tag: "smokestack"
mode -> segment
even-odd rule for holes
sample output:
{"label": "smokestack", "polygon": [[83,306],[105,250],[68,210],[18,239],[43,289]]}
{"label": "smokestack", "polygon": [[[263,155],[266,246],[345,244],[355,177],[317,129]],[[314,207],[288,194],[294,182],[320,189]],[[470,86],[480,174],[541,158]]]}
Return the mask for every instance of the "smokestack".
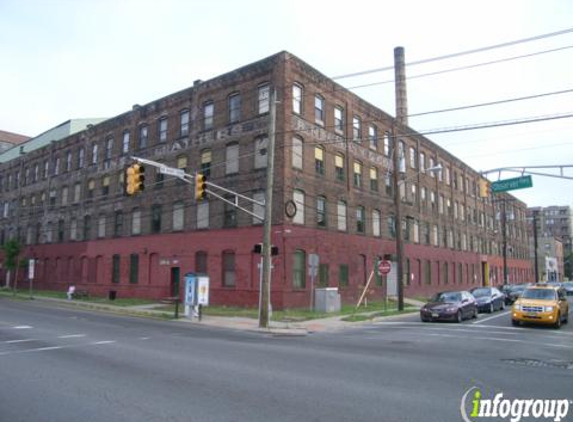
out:
{"label": "smokestack", "polygon": [[402,125],[408,125],[407,91],[406,86],[405,61],[404,54],[404,47],[396,47],[394,51],[395,85],[396,116],[396,118]]}

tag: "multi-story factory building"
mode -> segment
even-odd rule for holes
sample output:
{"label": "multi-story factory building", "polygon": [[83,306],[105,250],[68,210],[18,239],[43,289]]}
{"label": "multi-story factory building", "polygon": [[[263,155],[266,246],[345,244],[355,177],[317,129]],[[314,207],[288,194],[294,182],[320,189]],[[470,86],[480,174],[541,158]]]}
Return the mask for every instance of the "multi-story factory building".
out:
{"label": "multi-story factory building", "polygon": [[[25,245],[24,256],[37,258],[34,285],[40,288],[65,290],[69,283],[96,294],[158,298],[175,294],[185,272],[209,274],[212,303],[251,305],[258,304],[260,256],[252,250],[263,239],[262,221],[211,195],[206,201],[195,202],[192,186],[146,166],[145,192],[131,197],[124,194],[124,172],[133,155],[206,176],[210,182],[259,201],[265,194],[271,107],[276,106],[272,241],[279,253],[273,258],[272,301],[275,308],[309,305],[311,288],[319,286],[338,287],[345,301],[355,300],[380,258],[396,259],[395,227],[400,227],[405,240],[404,283],[406,296],[422,296],[438,290],[464,288],[503,281],[501,202],[505,198],[506,211],[517,218],[507,219],[506,230],[508,281],[532,281],[533,275],[529,254],[525,204],[505,193],[499,198],[479,197],[479,173],[425,137],[355,95],[288,52],[283,52],[207,81],[196,81],[192,87],[141,106],[0,164],[0,241],[16,237]],[[308,254],[318,254],[320,261],[316,281],[308,276]],[[399,156],[399,184],[392,183],[392,159],[395,139]],[[380,298],[383,288],[382,277],[375,275],[371,296]],[[263,208],[240,199],[240,205],[262,216]],[[402,222],[395,224],[396,198],[400,198]],[[425,171],[441,164],[441,173]],[[269,101],[274,90],[278,102]],[[394,196],[395,185],[401,195]]]}

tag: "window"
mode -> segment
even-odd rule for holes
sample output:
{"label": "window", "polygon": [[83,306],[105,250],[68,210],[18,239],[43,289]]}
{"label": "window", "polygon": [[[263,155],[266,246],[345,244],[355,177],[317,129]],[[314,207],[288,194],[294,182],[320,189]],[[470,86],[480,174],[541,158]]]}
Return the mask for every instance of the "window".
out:
{"label": "window", "polygon": [[98,232],[97,234],[98,238],[104,238],[106,234],[106,219],[105,215],[100,215],[98,219]]}
{"label": "window", "polygon": [[396,236],[396,225],[395,218],[393,215],[389,215],[391,216],[388,216],[386,221],[387,223],[387,227],[388,233],[390,238],[394,239]]}
{"label": "window", "polygon": [[306,254],[304,250],[298,250],[294,251],[293,260],[293,277],[292,281],[294,289],[304,289],[306,286],[306,282],[305,278],[306,274]]}
{"label": "window", "polygon": [[62,206],[66,206],[68,203],[69,190],[67,186],[63,186],[65,187],[62,187],[62,192],[61,197],[62,195],[61,204]]}
{"label": "window", "polygon": [[329,283],[329,268],[328,264],[319,264],[318,285],[321,287],[328,287]]}
{"label": "window", "polygon": [[[224,215],[223,226],[227,228],[237,227],[237,208],[229,203],[225,202],[224,205]],[[233,196],[225,198],[229,201],[233,202],[234,197]]]}
{"label": "window", "polygon": [[315,123],[320,124],[318,125],[324,126],[324,99],[320,95],[316,95],[315,98]]}
{"label": "window", "polygon": [[345,173],[344,164],[345,158],[343,154],[339,153],[338,152],[335,156],[335,169],[336,179],[339,181],[344,181],[345,179]]}
{"label": "window", "polygon": [[110,138],[106,140],[105,159],[107,161],[109,161],[112,157],[113,150],[113,146],[114,142],[113,143],[113,138]]}
{"label": "window", "polygon": [[197,229],[208,229],[209,227],[209,203],[204,201],[197,205]]}
{"label": "window", "polygon": [[68,172],[72,170],[72,152],[70,151],[68,151],[66,155],[66,172]]}
{"label": "window", "polygon": [[[72,219],[71,221],[70,228],[70,240],[73,241],[77,240],[77,221],[76,219]],[[39,231],[37,231],[37,235],[39,235]],[[40,242],[35,242],[38,243]]]}
{"label": "window", "polygon": [[138,148],[141,149],[146,148],[148,144],[148,126],[144,124],[140,126],[139,131],[139,141]]}
{"label": "window", "polygon": [[370,170],[370,189],[375,192],[379,191],[378,190],[378,169],[375,167],[371,167]]}
{"label": "window", "polygon": [[260,136],[255,139],[255,146],[254,167],[256,169],[267,168],[267,156],[268,138],[265,134],[265,136]]}
{"label": "window", "polygon": [[126,154],[129,152],[130,140],[130,135],[129,131],[124,131],[122,137],[122,154]]}
{"label": "window", "polygon": [[74,189],[73,201],[74,203],[78,203],[80,202],[81,194],[81,185],[78,181],[76,184],[75,182]]}
{"label": "window", "polygon": [[[54,175],[59,175],[60,165],[60,157],[56,157],[54,163]],[[7,180],[10,181],[10,180],[11,179]]]}
{"label": "window", "polygon": [[84,225],[83,230],[84,228],[83,236],[83,240],[89,240],[91,237],[91,217],[90,215],[86,215],[85,217],[84,215]]}
{"label": "window", "polygon": [[177,202],[173,204],[172,225],[172,230],[175,231],[179,231],[183,230],[184,226],[184,206],[183,202]]}
{"label": "window", "polygon": [[206,149],[206,150],[201,151],[201,173],[208,177],[210,176],[211,156],[212,157],[211,151],[210,149]]}
{"label": "window", "polygon": [[339,277],[338,281],[339,283],[339,287],[347,287],[349,284],[349,268],[347,264],[340,264],[339,267]]}
{"label": "window", "polygon": [[112,257],[112,283],[116,284],[120,282],[120,255],[116,254],[115,253]]}
{"label": "window", "polygon": [[293,168],[303,169],[303,140],[296,136],[292,138],[292,164]]}
{"label": "window", "polygon": [[85,163],[85,150],[84,148],[80,148],[78,152],[77,161],[77,169],[80,169],[84,167]]}
{"label": "window", "polygon": [[187,110],[182,110],[180,113],[180,135],[181,137],[186,136],[189,134],[189,111]]}
{"label": "window", "polygon": [[426,223],[423,223],[422,228],[423,226],[423,242],[425,245],[429,245],[430,243],[430,223]]}
{"label": "window", "polygon": [[335,105],[334,112],[334,128],[336,132],[341,133],[344,131],[344,125],[343,114],[344,112],[342,107],[336,106]]}
{"label": "window", "polygon": [[385,192],[387,196],[392,196],[393,194],[393,186],[391,178],[390,172],[387,172],[385,178]]}
{"label": "window", "polygon": [[225,174],[227,175],[231,174],[235,174],[239,172],[239,143],[233,143],[226,146],[226,165]]}
{"label": "window", "polygon": [[258,87],[258,114],[268,113],[270,109],[270,87],[268,84]]}
{"label": "window", "polygon": [[60,220],[59,219],[58,224],[57,241],[60,242],[60,243],[64,241],[64,220]]}
{"label": "window", "polygon": [[168,131],[168,121],[167,117],[164,117],[159,120],[158,125],[158,136],[159,142],[165,142],[167,141]]}
{"label": "window", "polygon": [[141,234],[141,211],[138,209],[134,209],[132,212],[132,235],[137,235]]}
{"label": "window", "polygon": [[241,116],[241,97],[239,93],[235,93],[230,96],[228,101],[229,111],[229,123],[231,124],[240,121]]}
{"label": "window", "polygon": [[426,260],[424,263],[424,284],[429,285],[431,284],[431,262],[430,260]]}
{"label": "window", "polygon": [[303,96],[303,89],[300,85],[294,84],[292,89],[293,111],[294,113],[298,114],[302,114]]}
{"label": "window", "polygon": [[95,187],[95,182],[93,179],[89,179],[87,185],[87,199],[93,199]]}
{"label": "window", "polygon": [[223,275],[223,287],[234,287],[236,284],[235,261],[235,253],[232,251],[225,251],[222,253]]}
{"label": "window", "polygon": [[203,129],[204,131],[208,131],[212,129],[213,128],[214,112],[214,102],[210,102],[203,105]]}
{"label": "window", "polygon": [[161,233],[162,208],[160,204],[154,204],[151,209],[151,233],[157,234],[156,233]]}
{"label": "window", "polygon": [[449,186],[451,183],[451,178],[450,169],[451,168],[447,167],[445,169],[445,183]]}
{"label": "window", "polygon": [[405,145],[403,141],[400,141],[399,144],[399,152],[398,150],[399,156],[399,172],[405,173],[406,169],[406,164],[405,149],[406,149]]}
{"label": "window", "polygon": [[353,175],[354,187],[358,188],[362,188],[362,163],[359,161],[354,161],[353,169],[354,169]]}
{"label": "window", "polygon": [[361,143],[362,139],[362,125],[360,117],[354,115],[353,120],[353,141],[359,143]]}
{"label": "window", "polygon": [[384,134],[383,145],[383,151],[384,155],[388,157],[390,154],[390,134],[387,130]]}
{"label": "window", "polygon": [[411,147],[409,149],[409,156],[410,166],[412,169],[416,169],[416,156],[417,156],[415,148]]}
{"label": "window", "polygon": [[132,284],[136,284],[138,283],[139,263],[139,258],[138,254],[131,254],[130,257],[130,269],[129,282]]}
{"label": "window", "polygon": [[373,236],[378,237],[382,236],[381,235],[381,214],[379,210],[373,210],[372,213],[372,232]]}
{"label": "window", "polygon": [[324,175],[325,171],[324,160],[324,148],[321,146],[316,146],[315,149],[315,170],[316,174],[320,175]]}
{"label": "window", "polygon": [[369,143],[370,149],[375,150],[375,152],[378,148],[378,132],[377,127],[373,125],[369,125],[368,130]]}
{"label": "window", "polygon": [[304,224],[305,220],[305,208],[304,210],[305,204],[305,195],[303,191],[299,190],[294,190],[293,195],[293,200],[296,205],[296,212],[292,220],[295,224]]}
{"label": "window", "polygon": [[424,152],[420,152],[419,157],[419,161],[420,173],[425,173],[426,167],[426,156]]}
{"label": "window", "polygon": [[404,285],[409,286],[412,278],[411,266],[411,262],[409,258],[405,258],[404,260],[404,264],[403,269],[404,267],[403,276]]}
{"label": "window", "polygon": [[414,219],[412,223],[412,228],[413,234],[412,232],[413,242],[416,243],[420,243],[419,228],[419,221]]}
{"label": "window", "polygon": [[109,194],[110,178],[109,176],[104,176],[102,179],[102,196],[106,196]]}
{"label": "window", "polygon": [[50,206],[54,206],[56,203],[57,194],[55,189],[54,189],[49,192],[49,204]]}
{"label": "window", "polygon": [[195,272],[201,274],[207,274],[208,268],[208,256],[207,252],[202,251],[198,251],[195,255]]}
{"label": "window", "polygon": [[316,212],[317,226],[322,227],[326,227],[327,225],[326,210],[326,198],[322,196],[318,196],[316,200]]}
{"label": "window", "polygon": [[449,282],[449,272],[448,263],[446,262],[443,263],[442,280],[442,284],[447,285]]}
{"label": "window", "polygon": [[[254,214],[264,218],[265,213],[265,209],[264,205],[260,205],[256,203],[253,203],[253,207],[252,211]],[[255,192],[253,195],[253,200],[264,204],[265,200],[265,193],[264,191],[262,192]],[[262,224],[264,220],[254,217],[253,215],[253,218],[252,223],[258,225]]]}
{"label": "window", "polygon": [[123,235],[123,212],[121,211],[115,211],[114,216],[114,225],[113,236],[118,237]]}
{"label": "window", "polygon": [[187,156],[183,155],[181,155],[176,158],[176,163],[177,169],[179,169],[185,171],[186,171],[187,166],[188,162]]}
{"label": "window", "polygon": [[[434,168],[435,166],[435,161],[434,159],[430,157],[429,160],[429,168]],[[436,172],[430,172],[430,176],[433,178],[437,177],[436,176]],[[440,174],[442,173],[440,172],[439,172]]]}
{"label": "window", "polygon": [[356,210],[356,232],[358,233],[362,233],[362,235],[365,231],[365,211],[364,207],[360,206],[358,206]]}
{"label": "window", "polygon": [[346,204],[344,201],[340,200],[337,204],[337,227],[339,231],[347,231]]}

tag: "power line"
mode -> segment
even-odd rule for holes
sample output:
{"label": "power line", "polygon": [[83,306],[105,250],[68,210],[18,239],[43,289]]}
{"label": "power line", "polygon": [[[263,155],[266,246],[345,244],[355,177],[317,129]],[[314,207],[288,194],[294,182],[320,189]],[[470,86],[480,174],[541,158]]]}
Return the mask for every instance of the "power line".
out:
{"label": "power line", "polygon": [[[535,41],[546,38],[562,35],[573,32],[573,28],[569,28],[564,30],[522,39],[512,41],[479,48],[430,58],[420,60],[406,63],[406,66],[412,66],[457,57],[491,50],[515,45],[528,42]],[[333,77],[330,79],[340,79],[359,76],[383,71],[394,70],[394,65],[380,68],[357,72]]]}

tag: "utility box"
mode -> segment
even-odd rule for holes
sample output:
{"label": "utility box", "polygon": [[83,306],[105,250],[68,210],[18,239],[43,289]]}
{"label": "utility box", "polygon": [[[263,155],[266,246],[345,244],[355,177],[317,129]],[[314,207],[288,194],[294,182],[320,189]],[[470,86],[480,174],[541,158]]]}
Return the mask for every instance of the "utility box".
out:
{"label": "utility box", "polygon": [[315,297],[314,310],[318,312],[324,312],[328,313],[335,312],[339,312],[341,309],[341,300],[339,292],[337,287],[332,287],[328,288],[319,288],[315,289]]}

